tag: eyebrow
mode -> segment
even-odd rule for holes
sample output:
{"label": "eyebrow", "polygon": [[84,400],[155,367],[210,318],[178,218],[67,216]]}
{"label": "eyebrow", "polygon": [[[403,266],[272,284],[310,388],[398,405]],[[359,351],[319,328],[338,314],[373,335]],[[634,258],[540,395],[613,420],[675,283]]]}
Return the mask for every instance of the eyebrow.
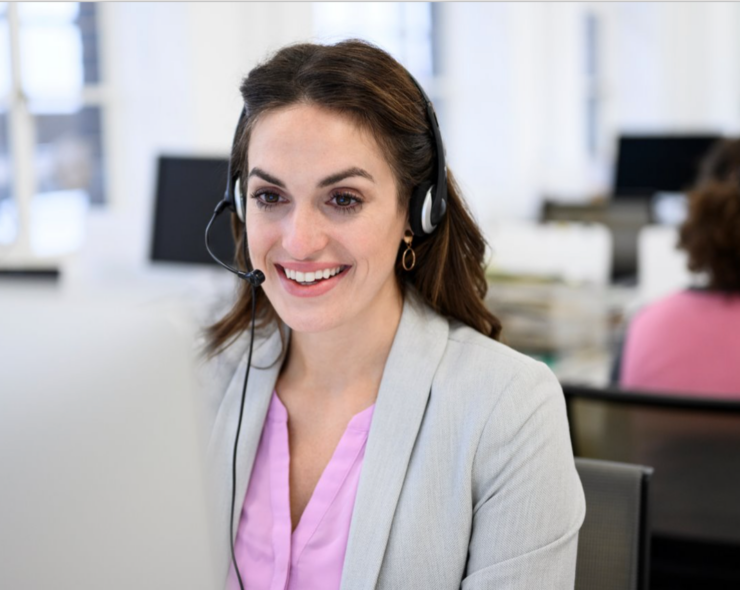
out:
{"label": "eyebrow", "polygon": [[[352,167],[329,176],[320,181],[317,186],[319,188],[324,188],[337,183],[347,178],[359,176],[375,182],[374,178],[370,173],[359,167]],[[281,188],[285,188],[285,184],[280,180],[258,167],[254,167],[249,173],[248,178],[256,176]]]}
{"label": "eyebrow", "polygon": [[281,181],[258,167],[254,167],[249,173],[248,178],[255,176],[259,177],[268,182],[276,185],[281,188],[285,188],[285,184]]}
{"label": "eyebrow", "polygon": [[350,177],[357,177],[355,176],[363,177],[375,183],[375,181],[371,174],[363,169],[356,167],[352,167],[345,170],[324,178],[318,185],[319,188],[324,188],[330,186]]}

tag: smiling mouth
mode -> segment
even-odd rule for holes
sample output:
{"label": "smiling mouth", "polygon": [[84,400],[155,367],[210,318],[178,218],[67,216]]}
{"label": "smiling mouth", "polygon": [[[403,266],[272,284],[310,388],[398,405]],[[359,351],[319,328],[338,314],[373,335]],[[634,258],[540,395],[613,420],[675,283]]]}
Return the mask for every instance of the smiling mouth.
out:
{"label": "smiling mouth", "polygon": [[302,272],[280,267],[283,272],[285,277],[294,282],[302,286],[309,286],[314,285],[338,275],[350,267],[346,265],[340,265],[333,268],[320,270],[312,272]]}

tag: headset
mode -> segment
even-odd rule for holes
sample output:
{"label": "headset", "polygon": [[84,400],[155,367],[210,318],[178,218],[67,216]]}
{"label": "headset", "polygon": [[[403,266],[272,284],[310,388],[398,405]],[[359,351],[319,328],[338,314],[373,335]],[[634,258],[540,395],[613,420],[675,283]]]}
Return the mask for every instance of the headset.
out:
{"label": "headset", "polygon": [[[251,287],[251,319],[250,340],[245,377],[242,389],[239,415],[233,448],[230,529],[230,543],[231,557],[240,588],[244,590],[241,574],[237,564],[234,549],[234,523],[237,453],[247,386],[251,364],[255,327],[256,299],[256,290],[265,280],[265,274],[257,268],[248,273],[235,268],[219,259],[210,247],[210,230],[215,220],[225,209],[236,215],[243,225],[246,220],[246,196],[240,181],[240,172],[232,169],[234,156],[238,141],[248,116],[247,107],[243,106],[236,128],[227,173],[227,184],[223,198],[217,205],[205,229],[205,246],[210,256],[221,266],[247,282]],[[408,76],[419,91],[423,99],[428,120],[432,131],[437,159],[434,174],[434,181],[425,181],[413,189],[409,205],[409,222],[414,235],[421,238],[433,233],[446,214],[447,208],[447,172],[444,147],[435,110],[431,101],[417,80],[407,71]],[[244,260],[247,261],[247,242],[245,234],[243,241]]]}
{"label": "headset", "polygon": [[[435,110],[431,101],[417,80],[409,73],[409,77],[419,91],[423,99],[427,116],[433,135],[436,157],[434,180],[425,181],[413,189],[409,207],[409,221],[415,236],[422,237],[432,234],[446,213],[447,207],[447,171],[444,146]],[[213,215],[217,215],[226,207],[238,216],[239,220],[245,223],[246,197],[241,185],[239,172],[232,170],[232,162],[230,158],[225,194]],[[247,118],[247,110],[245,106],[241,112],[233,141],[232,154]],[[226,266],[220,260],[216,259],[219,264]],[[228,268],[235,273],[235,269]]]}

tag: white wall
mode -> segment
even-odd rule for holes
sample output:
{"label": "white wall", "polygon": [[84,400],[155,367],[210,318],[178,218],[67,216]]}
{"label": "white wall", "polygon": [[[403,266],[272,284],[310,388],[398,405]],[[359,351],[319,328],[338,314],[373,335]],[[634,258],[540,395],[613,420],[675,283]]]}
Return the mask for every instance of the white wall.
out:
{"label": "white wall", "polygon": [[592,190],[585,132],[582,33],[583,5],[571,3],[529,3],[459,4],[444,4],[443,33],[446,42],[443,66],[447,96],[445,129],[450,165],[457,173],[476,214],[483,224],[506,218],[532,218],[537,216],[543,192],[566,197],[583,197]]}
{"label": "white wall", "polygon": [[740,114],[740,74],[736,65],[740,24],[740,6],[735,3],[690,3],[624,3],[606,4],[600,8],[609,29],[609,42],[606,47],[609,76],[608,100],[613,112],[613,125],[636,130],[714,130],[737,132]]}

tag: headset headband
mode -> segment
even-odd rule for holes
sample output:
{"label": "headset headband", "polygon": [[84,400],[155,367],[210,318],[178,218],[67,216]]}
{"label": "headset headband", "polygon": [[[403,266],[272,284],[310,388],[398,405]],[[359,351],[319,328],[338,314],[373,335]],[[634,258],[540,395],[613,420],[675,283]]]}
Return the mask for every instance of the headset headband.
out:
{"label": "headset headband", "polygon": [[[447,206],[447,181],[446,154],[437,117],[432,102],[421,85],[411,73],[407,71],[408,76],[420,92],[424,101],[428,120],[432,131],[437,156],[436,173],[436,181],[432,188],[431,203],[431,220],[432,227],[423,227],[423,233],[428,234],[433,231],[445,215]],[[419,233],[415,228],[414,230],[415,235]],[[414,219],[411,219],[413,229]]]}
{"label": "headset headband", "polygon": [[236,146],[243,129],[247,116],[247,111],[246,106],[243,106],[235,131],[230,155],[228,164],[227,179],[227,183],[223,200],[228,208],[235,212],[242,221],[245,219],[244,212],[244,204],[242,200],[238,195],[239,191],[239,172],[233,173],[233,159]]}
{"label": "headset headband", "polygon": [[[431,234],[445,215],[447,207],[447,172],[445,158],[445,150],[435,110],[432,102],[418,81],[407,71],[408,76],[419,91],[423,99],[427,116],[432,132],[437,157],[435,182],[425,182],[413,190],[409,210],[409,221],[415,235],[420,236]],[[239,184],[239,172],[233,172],[233,159],[236,146],[247,118],[247,109],[245,105],[242,110],[236,127],[228,166],[227,183],[223,201],[227,207],[237,214],[243,222],[245,218],[244,203]]]}

